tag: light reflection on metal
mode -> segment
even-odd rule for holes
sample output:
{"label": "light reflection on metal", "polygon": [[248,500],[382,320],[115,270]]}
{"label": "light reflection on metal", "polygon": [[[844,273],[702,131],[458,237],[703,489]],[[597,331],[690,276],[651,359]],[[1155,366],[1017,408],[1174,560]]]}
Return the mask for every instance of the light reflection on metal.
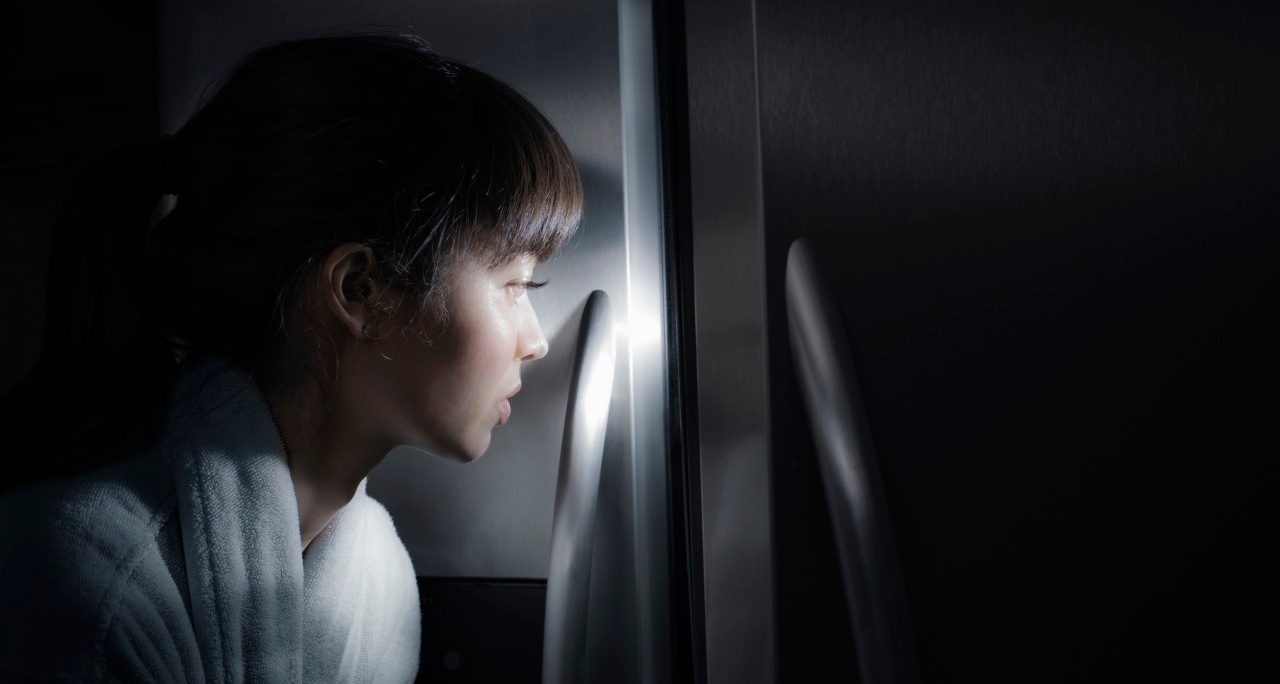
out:
{"label": "light reflection on metal", "polygon": [[[619,361],[632,389],[629,403],[632,542],[631,572],[633,592],[627,598],[633,602],[635,631],[631,647],[635,664],[626,680],[638,684],[656,684],[673,680],[670,652],[668,501],[669,428],[667,421],[669,399],[667,343],[667,302],[659,126],[654,19],[655,11],[653,0],[620,0],[617,4],[619,32],[618,65],[622,139],[622,186],[625,222],[628,289],[618,318],[627,320],[627,342],[618,346],[626,356]],[[593,665],[587,676],[593,680],[623,681],[618,673],[596,667],[598,644],[629,638],[616,627],[617,618],[595,623],[589,642]]]}
{"label": "light reflection on metal", "polygon": [[595,290],[589,296],[583,314],[575,353],[558,475],[552,533],[545,613],[542,682],[550,684],[582,681],[585,664],[588,602],[591,572],[592,544],[606,429],[615,371],[615,333],[609,298],[603,291]]}
{"label": "light reflection on metal", "polygon": [[846,336],[834,301],[823,281],[808,240],[797,240],[789,250],[786,273],[786,299],[792,350],[802,395],[810,420],[837,547],[862,681],[874,684],[918,681],[912,633],[869,431]]}

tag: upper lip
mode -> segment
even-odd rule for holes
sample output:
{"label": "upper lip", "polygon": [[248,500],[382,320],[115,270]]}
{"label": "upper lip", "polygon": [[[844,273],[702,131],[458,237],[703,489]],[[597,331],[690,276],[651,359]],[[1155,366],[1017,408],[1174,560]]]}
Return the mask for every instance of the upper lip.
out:
{"label": "upper lip", "polygon": [[509,399],[521,390],[522,386],[522,382],[518,381],[516,384],[504,398],[505,399]]}

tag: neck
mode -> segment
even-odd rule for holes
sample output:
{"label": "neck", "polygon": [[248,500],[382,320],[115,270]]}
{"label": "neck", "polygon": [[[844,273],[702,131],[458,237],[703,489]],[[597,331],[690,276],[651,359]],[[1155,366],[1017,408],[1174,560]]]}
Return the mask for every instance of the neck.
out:
{"label": "neck", "polygon": [[286,452],[299,510],[301,544],[304,551],[340,510],[353,499],[361,482],[389,451],[358,429],[359,421],[324,408],[313,393],[276,393],[268,394],[268,402],[275,417]]}

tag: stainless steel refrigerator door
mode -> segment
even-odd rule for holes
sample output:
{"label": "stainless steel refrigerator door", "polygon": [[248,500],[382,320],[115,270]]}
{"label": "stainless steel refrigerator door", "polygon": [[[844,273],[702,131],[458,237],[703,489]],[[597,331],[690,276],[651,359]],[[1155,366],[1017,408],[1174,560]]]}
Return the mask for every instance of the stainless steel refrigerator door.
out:
{"label": "stainless steel refrigerator door", "polygon": [[709,0],[685,4],[701,458],[708,680],[822,681],[857,676],[832,532],[787,332],[784,281],[787,248],[799,237],[812,241],[843,319],[873,431],[923,678],[931,680],[1221,679],[1249,655],[1264,653],[1258,600],[1270,585],[1256,540],[1268,537],[1263,508],[1274,444],[1277,181],[1277,11],[1274,3],[982,3],[815,0]]}
{"label": "stainless steel refrigerator door", "polygon": [[754,7],[750,0],[714,0],[685,6],[689,123],[689,168],[698,421],[697,448],[699,455],[706,677],[712,683],[775,682],[775,624],[768,376],[764,270],[765,264]]}
{"label": "stainless steel refrigerator door", "polygon": [[551,285],[531,295],[550,342],[549,355],[524,369],[524,389],[514,400],[511,421],[497,430],[485,457],[465,466],[410,448],[396,448],[370,477],[369,492],[389,508],[419,576],[547,578],[553,505],[574,338],[583,305],[591,290],[604,290],[614,303],[618,364],[608,422],[592,567],[588,672],[593,679],[615,681],[664,681],[667,675],[666,442],[666,318],[650,17],[649,2],[566,0],[533,3],[504,0],[430,2],[384,0],[356,3],[292,0],[237,0],[215,3],[179,0],[161,6],[162,128],[173,132],[194,110],[206,88],[245,53],[268,42],[332,30],[410,30],[424,37],[440,52],[472,63],[519,89],[546,114],[569,145],[581,169],[586,196],[583,224],[560,256],[538,268],[535,277],[550,279]]}

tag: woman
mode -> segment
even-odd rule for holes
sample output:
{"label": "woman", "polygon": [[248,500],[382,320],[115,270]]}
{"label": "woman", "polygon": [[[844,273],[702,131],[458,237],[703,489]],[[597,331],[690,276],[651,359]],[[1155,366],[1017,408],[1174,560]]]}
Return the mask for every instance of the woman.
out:
{"label": "woman", "polygon": [[[508,419],[522,364],[545,355],[548,345],[527,296],[533,267],[556,252],[577,227],[582,199],[578,172],[563,141],[533,106],[507,86],[473,68],[442,58],[412,36],[367,35],[296,40],[256,50],[237,66],[212,98],[173,136],[118,151],[88,167],[61,220],[55,244],[44,345],[36,372],[3,402],[10,444],[26,445],[5,466],[28,482],[0,500],[0,679],[166,681],[409,681],[417,670],[420,616],[414,571],[386,510],[365,493],[366,476],[394,445],[413,444],[440,456],[468,461],[485,453],[492,428]],[[170,196],[168,213],[156,211],[159,196]]]}

